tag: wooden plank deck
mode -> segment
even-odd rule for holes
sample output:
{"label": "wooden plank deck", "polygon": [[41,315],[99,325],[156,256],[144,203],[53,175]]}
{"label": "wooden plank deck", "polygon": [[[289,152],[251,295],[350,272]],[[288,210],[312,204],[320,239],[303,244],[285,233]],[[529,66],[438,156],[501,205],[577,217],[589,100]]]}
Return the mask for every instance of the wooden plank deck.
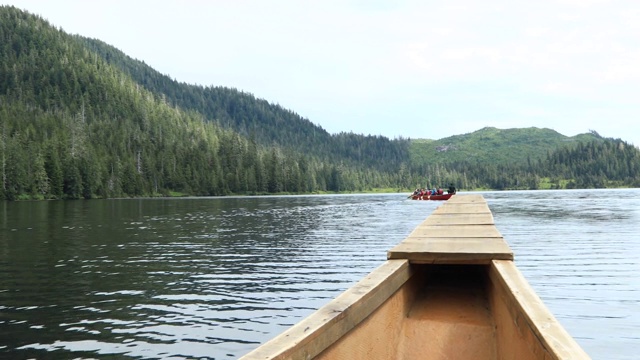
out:
{"label": "wooden plank deck", "polygon": [[441,225],[494,225],[494,220],[491,213],[471,213],[467,214],[457,213],[435,213],[428,217],[421,225],[432,225],[436,226]]}
{"label": "wooden plank deck", "polygon": [[488,264],[493,260],[513,260],[513,252],[495,226],[491,212],[484,198],[480,195],[461,195],[457,194],[440,206],[403,241],[388,251],[387,259],[406,259],[413,263],[462,264]]}

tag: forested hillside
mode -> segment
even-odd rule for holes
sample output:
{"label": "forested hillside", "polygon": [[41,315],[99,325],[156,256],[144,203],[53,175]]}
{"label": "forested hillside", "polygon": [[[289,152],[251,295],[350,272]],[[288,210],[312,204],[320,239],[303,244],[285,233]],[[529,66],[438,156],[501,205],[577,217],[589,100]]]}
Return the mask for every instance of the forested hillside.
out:
{"label": "forested hillside", "polygon": [[[594,132],[589,135],[580,135],[581,141],[569,141],[568,144],[547,150],[544,156],[536,156],[536,152],[528,156],[522,156],[516,161],[484,161],[473,158],[446,162],[429,161],[412,164],[411,172],[415,184],[426,186],[451,182],[464,189],[494,189],[498,190],[515,189],[542,189],[629,187],[640,187],[640,149],[620,139],[603,138]],[[495,153],[499,157],[516,153],[515,148],[507,147],[513,149]],[[428,146],[439,146],[430,141]],[[482,143],[482,145],[491,148],[491,144]]]}
{"label": "forested hillside", "polygon": [[564,179],[570,181],[563,187],[570,188],[601,188],[615,186],[629,186],[640,187],[640,156],[638,148],[618,139],[601,142],[593,141],[578,144],[574,147],[567,147],[559,149],[548,156],[545,163],[547,174],[556,183],[562,183]]}
{"label": "forested hillside", "polygon": [[[179,193],[202,195],[222,195],[226,194],[334,191],[354,191],[377,187],[388,187],[397,182],[392,173],[369,168],[347,157],[331,159],[315,155],[313,151],[296,151],[295,147],[285,147],[278,144],[266,145],[257,141],[260,134],[270,133],[277,134],[279,126],[264,125],[247,128],[249,135],[245,136],[234,128],[220,126],[226,120],[212,119],[197,110],[177,106],[162,93],[154,93],[135,81],[130,74],[107,62],[76,36],[71,36],[53,27],[41,18],[11,7],[0,7],[0,122],[1,198],[82,198],[128,196]],[[235,98],[229,94],[229,109],[242,109],[243,100],[251,109],[260,107],[294,117],[293,113],[261,101],[250,102],[251,96]],[[269,122],[273,119],[252,114],[253,121]],[[307,128],[326,136],[322,129],[306,124]],[[336,135],[333,149],[339,149],[340,137]],[[227,115],[235,121],[238,110]],[[234,90],[222,89],[221,93],[233,94]],[[360,154],[364,160],[373,153]],[[215,109],[220,104],[204,104]],[[380,138],[381,143],[389,143],[388,139]],[[358,137],[365,142],[370,137]]]}
{"label": "forested hillside", "polygon": [[259,144],[269,146],[273,144],[298,152],[311,153],[325,161],[333,161],[339,159],[350,164],[364,164],[370,168],[386,171],[408,158],[408,141],[401,139],[393,141],[381,136],[366,136],[358,134],[346,133],[331,135],[321,127],[302,117],[294,112],[245,92],[221,86],[203,86],[181,83],[152,69],[144,63],[133,59],[111,46],[99,40],[76,36],[78,40],[100,56],[109,64],[129,75],[133,80],[172,105],[185,109],[197,111],[208,121],[212,121],[225,128],[233,130],[246,137],[253,137]]}
{"label": "forested hillside", "polygon": [[485,128],[473,133],[436,140],[393,139],[349,133],[331,134],[292,111],[244,92],[219,86],[203,86],[180,83],[100,41],[67,34],[39,17],[12,7],[0,5],[0,199],[70,199],[102,197],[177,195],[209,195],[364,191],[383,188],[408,190],[420,186],[443,186],[452,182],[461,189],[534,189],[544,187],[583,187],[640,186],[640,157],[638,149],[618,139],[603,139],[594,132],[570,138],[548,129],[506,129]]}

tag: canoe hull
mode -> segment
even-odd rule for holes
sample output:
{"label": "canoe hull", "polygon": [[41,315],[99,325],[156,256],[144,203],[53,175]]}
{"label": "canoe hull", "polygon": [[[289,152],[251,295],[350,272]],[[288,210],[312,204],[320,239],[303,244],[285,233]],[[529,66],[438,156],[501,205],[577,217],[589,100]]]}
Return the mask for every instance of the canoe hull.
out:
{"label": "canoe hull", "polygon": [[508,260],[494,260],[488,265],[443,265],[411,264],[406,260],[389,260],[355,286],[286,332],[247,355],[242,359],[360,359],[364,360],[411,359],[584,359],[589,358],[548,311],[512,262]]}
{"label": "canoe hull", "polygon": [[246,355],[241,359],[365,359],[369,360],[404,359],[590,359],[547,309],[514,264],[513,254],[494,225],[490,210],[481,196],[459,196],[442,205],[401,243],[387,252],[388,260],[355,285],[308,317],[275,338]]}

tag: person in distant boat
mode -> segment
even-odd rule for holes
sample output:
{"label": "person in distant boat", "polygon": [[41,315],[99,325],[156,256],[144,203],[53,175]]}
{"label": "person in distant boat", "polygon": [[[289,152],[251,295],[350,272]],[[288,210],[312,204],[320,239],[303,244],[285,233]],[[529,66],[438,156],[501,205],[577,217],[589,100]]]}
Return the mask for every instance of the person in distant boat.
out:
{"label": "person in distant boat", "polygon": [[447,189],[448,194],[454,194],[456,193],[456,189],[454,185],[452,184],[450,184],[448,190]]}

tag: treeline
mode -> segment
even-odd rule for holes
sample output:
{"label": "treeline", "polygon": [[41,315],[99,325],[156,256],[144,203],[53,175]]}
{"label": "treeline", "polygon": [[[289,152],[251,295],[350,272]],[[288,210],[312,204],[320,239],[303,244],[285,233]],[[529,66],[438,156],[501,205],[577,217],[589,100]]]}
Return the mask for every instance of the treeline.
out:
{"label": "treeline", "polygon": [[428,186],[452,183],[462,189],[533,190],[542,188],[561,189],[623,187],[640,187],[640,149],[620,139],[599,138],[562,147],[547,153],[545,159],[529,160],[519,163],[456,162],[447,164],[424,164],[411,169],[413,184]]}
{"label": "treeline", "polygon": [[566,183],[565,188],[600,188],[622,186],[640,187],[640,152],[637,147],[631,145],[619,139],[608,139],[608,141],[600,142],[593,141],[585,143],[579,143],[576,147],[558,149],[548,156],[544,167],[553,183],[561,184],[565,180],[570,180]]}
{"label": "treeline", "polygon": [[361,191],[373,188],[388,187],[398,182],[398,177],[376,171],[323,162],[308,156],[282,150],[276,147],[266,149],[229,130],[224,130],[206,122],[197,113],[184,113],[141,95],[133,98],[140,100],[134,117],[139,120],[91,118],[86,110],[74,114],[46,111],[28,106],[20,102],[7,102],[5,97],[1,99],[4,105],[0,111],[0,151],[2,184],[0,198],[12,200],[22,198],[79,198],[166,195],[176,192],[197,195],[255,194],[272,193],[310,193],[322,191]]}

